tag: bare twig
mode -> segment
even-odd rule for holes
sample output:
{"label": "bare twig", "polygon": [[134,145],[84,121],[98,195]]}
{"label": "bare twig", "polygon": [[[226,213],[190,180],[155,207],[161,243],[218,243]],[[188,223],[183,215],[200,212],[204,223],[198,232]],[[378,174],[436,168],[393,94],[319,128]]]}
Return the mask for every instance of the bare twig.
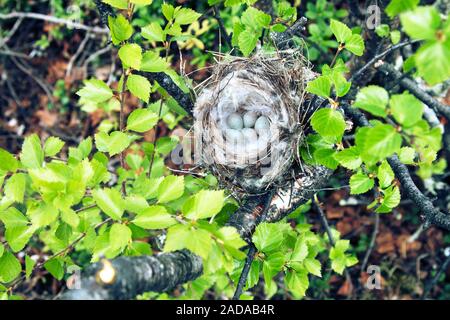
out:
{"label": "bare twig", "polygon": [[230,48],[234,48],[233,47],[229,34],[227,32],[223,19],[221,18],[220,11],[217,5],[213,7],[214,16],[217,21],[218,22],[222,37],[226,43]]}
{"label": "bare twig", "polygon": [[424,291],[423,296],[422,294],[422,299],[426,299],[430,292],[438,282],[441,276],[447,269],[450,265],[450,254],[449,254],[437,273],[436,274],[435,276],[429,284]]}
{"label": "bare twig", "polygon": [[66,26],[70,28],[88,31],[93,33],[102,34],[109,34],[109,30],[106,28],[102,28],[94,26],[94,27],[89,26],[69,20],[55,17],[43,14],[30,12],[12,12],[7,14],[0,14],[0,20],[5,20],[17,18],[20,19],[25,19],[23,18],[42,20],[50,23],[61,24]]}
{"label": "bare twig", "polygon": [[25,19],[22,17],[18,19],[17,19],[15,23],[11,29],[6,37],[2,39],[0,39],[0,48],[9,41],[18,29],[23,21]]}
{"label": "bare twig", "polygon": [[364,271],[365,270],[369,259],[375,245],[376,238],[378,234],[379,228],[380,219],[380,215],[378,213],[374,212],[375,217],[375,221],[374,228],[372,234],[371,240],[369,246],[367,250],[361,266],[361,271]]}
{"label": "bare twig", "polygon": [[71,58],[68,64],[66,71],[66,77],[69,77],[72,71],[73,66],[76,61],[80,55],[84,50],[84,49],[89,41],[91,33],[88,31],[85,36],[74,55]]}

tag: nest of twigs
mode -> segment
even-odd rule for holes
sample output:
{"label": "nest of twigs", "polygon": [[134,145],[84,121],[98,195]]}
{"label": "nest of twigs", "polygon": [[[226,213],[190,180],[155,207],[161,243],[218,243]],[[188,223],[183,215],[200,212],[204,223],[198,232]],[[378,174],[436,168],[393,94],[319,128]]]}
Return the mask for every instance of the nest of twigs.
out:
{"label": "nest of twigs", "polygon": [[298,147],[303,141],[304,133],[302,108],[306,83],[314,77],[306,60],[297,49],[269,54],[259,53],[249,58],[231,57],[221,57],[213,70],[212,75],[202,87],[194,109],[195,122],[194,127],[195,132],[196,152],[201,163],[219,177],[220,181],[236,192],[259,193],[273,185],[286,186],[286,182],[294,178],[290,169],[295,161],[301,161],[298,157]]}

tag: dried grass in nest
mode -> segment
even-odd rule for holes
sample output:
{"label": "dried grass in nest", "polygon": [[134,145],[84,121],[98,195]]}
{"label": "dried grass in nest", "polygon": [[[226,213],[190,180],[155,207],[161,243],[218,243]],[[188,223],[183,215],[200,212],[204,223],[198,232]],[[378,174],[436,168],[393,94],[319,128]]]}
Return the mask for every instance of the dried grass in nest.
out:
{"label": "dried grass in nest", "polygon": [[[223,183],[236,192],[259,193],[271,186],[286,186],[288,181],[293,179],[290,169],[295,161],[300,161],[297,150],[303,138],[302,104],[304,97],[306,83],[315,77],[308,63],[297,49],[269,54],[259,53],[249,58],[223,57],[214,68],[211,76],[202,87],[194,109],[195,124],[194,122],[196,150],[201,164],[209,168]],[[256,112],[260,116],[266,116],[270,123],[268,142],[249,143],[244,146],[235,144],[226,139],[224,133],[227,128],[226,120],[232,112],[244,113],[250,111]]]}

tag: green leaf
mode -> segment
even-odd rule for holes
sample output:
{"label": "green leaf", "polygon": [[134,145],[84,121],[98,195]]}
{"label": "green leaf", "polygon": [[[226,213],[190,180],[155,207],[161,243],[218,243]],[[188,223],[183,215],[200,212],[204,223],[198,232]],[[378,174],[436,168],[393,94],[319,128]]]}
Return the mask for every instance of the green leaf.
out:
{"label": "green leaf", "polygon": [[120,220],[123,214],[125,206],[124,202],[119,191],[115,189],[108,189],[104,189],[92,190],[92,195],[95,202],[100,208],[103,212],[115,220]]}
{"label": "green leaf", "polygon": [[[402,139],[401,135],[391,126],[387,124],[377,124],[376,126],[367,130],[364,139],[359,143],[357,142],[358,145],[362,151],[362,156],[363,160],[368,162],[373,163],[388,157],[400,150]],[[360,145],[361,142],[364,144]]]}
{"label": "green leaf", "polygon": [[6,198],[14,202],[21,203],[23,203],[26,184],[26,175],[22,173],[18,173],[10,177],[7,181],[5,185],[4,191]]}
{"label": "green leaf", "polygon": [[159,203],[166,203],[175,200],[179,198],[183,195],[184,191],[184,176],[175,176],[171,175],[173,176],[168,176],[164,178],[164,179],[160,184],[158,188],[158,195],[157,195]]}
{"label": "green leaf", "polygon": [[425,39],[432,40],[436,39],[436,32],[439,27],[441,23],[441,19],[439,13],[435,7],[431,6],[423,6],[415,9],[415,10],[406,12],[401,14],[400,18],[403,29],[411,38],[416,39]]}
{"label": "green leaf", "polygon": [[384,189],[388,188],[391,184],[395,177],[395,175],[391,168],[389,164],[385,159],[380,166],[378,168],[378,173],[377,177],[381,188]]}
{"label": "green leaf", "polygon": [[314,113],[311,119],[311,124],[314,130],[322,136],[325,137],[334,137],[339,139],[343,136],[346,126],[346,124],[343,115],[339,112],[333,109],[329,108],[324,108],[319,110]]}
{"label": "green leaf", "polygon": [[28,169],[41,168],[44,160],[44,154],[39,137],[35,134],[33,134],[27,137],[26,137],[22,146],[22,152],[20,158],[22,165]]}
{"label": "green leaf", "polygon": [[44,267],[50,274],[58,280],[62,280],[62,279],[64,275],[64,264],[62,260],[58,258],[54,258],[45,262]]}
{"label": "green leaf", "polygon": [[114,45],[117,45],[122,42],[127,40],[132,37],[133,32],[133,28],[129,22],[123,15],[120,14],[115,18],[111,16],[108,16],[108,20],[109,28],[111,32],[112,41]]}
{"label": "green leaf", "polygon": [[37,228],[47,226],[54,222],[58,217],[59,211],[53,205],[45,203],[40,203],[39,206],[32,208],[28,208],[27,214],[30,218],[33,226]]}
{"label": "green leaf", "polygon": [[36,262],[27,255],[25,257],[25,269],[26,279],[29,279],[31,275],[36,264]]}
{"label": "green leaf", "polygon": [[292,292],[292,293],[296,298],[300,298],[304,296],[309,286],[309,280],[306,272],[300,272],[288,271],[287,273],[286,271],[285,282],[286,286],[288,290]]}
{"label": "green leaf", "polygon": [[177,7],[175,11],[174,16],[175,22],[179,24],[180,25],[187,25],[197,21],[201,14],[200,14],[189,8],[181,8]]}
{"label": "green leaf", "polygon": [[383,200],[380,207],[375,211],[378,213],[387,213],[391,211],[400,204],[401,197],[399,188],[397,186],[393,186],[383,191],[382,190],[383,196]]}
{"label": "green leaf", "polygon": [[390,37],[392,44],[394,44],[395,45],[399,43],[401,39],[401,32],[397,30],[393,30],[395,31],[390,32]]}
{"label": "green leaf", "polygon": [[128,0],[102,0],[102,2],[110,5],[115,8],[119,9],[124,10],[128,8]]}
{"label": "green leaf", "polygon": [[250,29],[248,29],[243,31],[239,34],[238,41],[239,47],[242,52],[245,56],[249,56],[256,47],[259,38],[257,33]]}
{"label": "green leaf", "polygon": [[127,130],[130,130],[138,132],[145,132],[149,130],[154,127],[157,123],[158,119],[158,115],[148,109],[138,109],[133,111],[128,118],[127,123]]}
{"label": "green leaf", "polygon": [[7,251],[3,253],[3,254],[0,258],[0,283],[8,283],[12,281],[17,278],[20,274],[22,270],[21,264],[18,260],[11,252]]}
{"label": "green leaf", "polygon": [[188,219],[195,220],[208,218],[214,216],[220,212],[223,206],[225,198],[223,190],[217,191],[201,190],[187,201],[183,207],[183,212]]}
{"label": "green leaf", "polygon": [[308,247],[304,238],[303,237],[299,237],[296,242],[295,246],[290,258],[291,261],[300,262],[302,262],[308,255]]}
{"label": "green leaf", "polygon": [[35,228],[34,227],[24,226],[21,226],[17,227],[7,228],[5,233],[5,237],[8,242],[9,245],[13,252],[18,252],[24,249],[25,246],[27,245],[35,230]]}
{"label": "green leaf", "polygon": [[165,59],[161,58],[157,52],[151,51],[146,51],[143,56],[141,66],[141,70],[147,72],[166,72],[170,70],[170,65]]}
{"label": "green leaf", "polygon": [[139,5],[148,5],[152,4],[153,0],[130,0],[131,3]]}
{"label": "green leaf", "polygon": [[281,252],[276,252],[274,253],[269,255],[263,262],[263,271],[264,279],[266,283],[271,281],[270,280],[277,274],[281,271],[285,263],[285,255]]}
{"label": "green leaf", "polygon": [[331,30],[339,43],[346,43],[347,40],[352,36],[352,32],[350,28],[343,23],[333,19],[331,19],[330,26]]}
{"label": "green leaf", "polygon": [[110,241],[110,246],[112,250],[116,250],[121,251],[131,242],[132,237],[132,233],[129,227],[125,225],[116,223],[112,225],[112,226],[109,233]]}
{"label": "green leaf", "polygon": [[212,242],[211,235],[207,231],[200,229],[195,229],[187,225],[178,224],[173,226],[168,229],[167,236],[164,248],[164,251],[167,252],[179,250],[186,248],[198,255],[204,259],[207,259],[210,252],[212,248]]}
{"label": "green leaf", "polygon": [[169,21],[173,19],[173,17],[175,9],[172,5],[167,3],[163,3],[161,7],[162,12],[165,18]]}
{"label": "green leaf", "polygon": [[18,227],[23,226],[27,226],[29,222],[27,218],[19,211],[15,208],[11,207],[6,210],[2,212],[0,212],[0,219],[4,224],[7,229],[10,228]]}
{"label": "green leaf", "polygon": [[142,228],[151,230],[164,229],[169,227],[177,223],[177,222],[167,211],[163,206],[151,206],[144,210],[136,216],[136,218],[131,222]]}
{"label": "green leaf", "polygon": [[346,168],[352,170],[358,169],[361,165],[362,164],[362,160],[359,154],[359,152],[357,148],[353,146],[335,154],[334,157],[340,164],[341,165]]}
{"label": "green leaf", "polygon": [[449,38],[446,42],[432,41],[428,42],[420,48],[414,56],[414,60],[418,70],[419,75],[425,79],[429,85],[435,85],[444,81],[450,78],[450,59],[447,58],[450,56],[450,40]]}
{"label": "green leaf", "polygon": [[113,97],[113,93],[109,86],[101,80],[96,79],[84,80],[84,87],[76,93],[80,97],[90,102],[97,103],[102,103],[112,98]]}
{"label": "green leaf", "polygon": [[102,152],[108,152],[112,156],[120,153],[126,149],[130,145],[131,141],[127,134],[120,131],[116,131],[108,135],[107,133],[101,132],[95,135],[95,141],[97,149]]}
{"label": "green leaf", "polygon": [[394,95],[391,97],[390,104],[392,114],[397,122],[405,127],[410,127],[412,126],[422,119],[423,111],[423,106],[422,102],[409,93],[405,93],[398,95]]}
{"label": "green leaf", "polygon": [[362,173],[356,173],[350,178],[350,182],[351,194],[356,195],[365,193],[370,190],[374,187],[374,180],[368,177],[366,174]]}
{"label": "green leaf", "polygon": [[54,156],[60,152],[64,145],[65,144],[60,138],[56,137],[50,137],[45,141],[44,148],[44,153],[46,157],[50,157]]}
{"label": "green leaf", "polygon": [[358,93],[355,101],[353,106],[366,111],[376,116],[386,118],[386,108],[388,104],[389,100],[389,96],[387,91],[383,88],[378,86],[373,85],[361,89]]}
{"label": "green leaf", "polygon": [[362,38],[359,34],[352,34],[350,38],[346,41],[345,48],[357,56],[362,56],[364,52],[365,48],[364,42]]}
{"label": "green leaf", "polygon": [[6,172],[14,172],[17,170],[18,166],[18,162],[16,158],[11,154],[7,151],[1,148],[0,149],[0,170]]}
{"label": "green leaf", "polygon": [[0,259],[5,251],[4,245],[1,243],[0,244]]}
{"label": "green leaf", "polygon": [[159,23],[155,22],[153,22],[148,25],[142,28],[141,31],[141,35],[146,39],[150,41],[161,42],[166,40],[166,35]]}
{"label": "green leaf", "polygon": [[402,163],[407,164],[413,164],[415,163],[414,159],[416,154],[415,149],[414,149],[410,147],[402,147],[399,154],[399,158]]}
{"label": "green leaf", "polygon": [[259,251],[267,253],[279,249],[283,241],[283,235],[276,224],[266,223],[265,222],[258,225],[252,237],[253,242]]}
{"label": "green leaf", "polygon": [[336,169],[339,165],[338,161],[334,158],[335,153],[337,152],[333,149],[319,149],[315,151],[314,152],[313,157],[314,159],[317,163],[322,165],[331,169]]}
{"label": "green leaf", "polygon": [[150,95],[151,85],[149,81],[144,77],[139,75],[135,75],[133,74],[128,77],[127,83],[127,87],[133,95],[144,101],[144,102],[148,103]]}
{"label": "green leaf", "polygon": [[142,48],[137,44],[134,43],[130,44],[126,44],[120,48],[118,54],[122,62],[126,68],[130,67],[136,70],[140,70],[142,61]]}
{"label": "green leaf", "polygon": [[331,93],[331,82],[328,77],[322,76],[321,76],[316,79],[312,81],[311,81],[307,84],[306,91],[313,94],[326,98],[329,98]]}
{"label": "green leaf", "polygon": [[389,17],[392,18],[400,13],[413,9],[419,4],[420,0],[391,0],[391,1],[385,10]]}
{"label": "green leaf", "polygon": [[319,277],[323,276],[321,274],[321,264],[319,260],[313,258],[309,258],[304,260],[304,265],[307,270],[314,275]]}

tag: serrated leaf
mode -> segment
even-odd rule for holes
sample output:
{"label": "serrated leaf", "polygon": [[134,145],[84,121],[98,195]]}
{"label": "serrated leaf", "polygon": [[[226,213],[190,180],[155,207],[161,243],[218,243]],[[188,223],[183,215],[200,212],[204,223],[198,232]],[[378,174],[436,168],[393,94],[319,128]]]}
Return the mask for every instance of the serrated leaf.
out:
{"label": "serrated leaf", "polygon": [[424,78],[427,83],[431,85],[435,85],[444,81],[450,78],[450,59],[447,58],[450,56],[450,39],[444,42],[436,41],[431,41],[423,45],[414,56],[414,59],[420,76]]}
{"label": "serrated leaf", "polygon": [[361,166],[362,162],[359,152],[357,148],[353,146],[353,147],[348,148],[335,154],[334,157],[342,166],[348,169],[353,170],[357,169]]}
{"label": "serrated leaf", "polygon": [[159,23],[155,22],[153,22],[148,25],[142,28],[141,31],[141,35],[146,39],[150,41],[154,41],[158,42],[165,41],[166,37],[165,33]]}
{"label": "serrated leaf", "polygon": [[141,70],[147,72],[165,72],[169,70],[170,69],[170,65],[167,61],[160,57],[158,53],[153,51],[146,51],[143,56],[141,66]]}
{"label": "serrated leaf", "polygon": [[253,242],[259,251],[267,253],[278,249],[283,241],[283,234],[279,232],[279,228],[275,224],[265,223],[260,223],[257,227],[252,237]]}
{"label": "serrated leaf", "polygon": [[75,94],[86,100],[95,103],[102,103],[112,98],[113,97],[113,93],[109,86],[101,80],[96,79],[84,80],[84,87]]}
{"label": "serrated leaf", "polygon": [[127,123],[127,129],[130,130],[143,133],[149,130],[154,127],[157,123],[158,119],[158,115],[148,109],[138,109],[133,111],[128,118]]}
{"label": "serrated leaf", "polygon": [[290,258],[291,261],[301,262],[307,257],[308,253],[308,247],[304,238],[303,237],[299,237],[296,242],[295,246]]}
{"label": "serrated leaf", "polygon": [[23,166],[28,169],[33,169],[42,167],[44,159],[44,153],[42,149],[41,142],[39,138],[36,134],[33,134],[27,137],[26,137],[22,146],[22,151],[20,155],[20,159]]}
{"label": "serrated leaf", "polygon": [[169,228],[164,248],[164,252],[180,250],[186,248],[198,255],[204,259],[207,259],[210,252],[212,248],[212,242],[211,235],[207,231],[200,229],[194,229],[187,225],[178,224]]}
{"label": "serrated leaf", "polygon": [[321,277],[321,263],[317,259],[311,258],[309,258],[304,260],[304,265],[307,270],[312,274],[316,276]]}
{"label": "serrated leaf", "polygon": [[133,74],[128,77],[127,83],[127,87],[133,95],[144,101],[144,102],[148,103],[150,95],[151,85],[149,81],[144,77],[139,75],[135,75]]}
{"label": "serrated leaf", "polygon": [[36,262],[27,255],[25,257],[25,269],[26,279],[29,279],[33,271],[34,267],[36,264]]}
{"label": "serrated leaf", "polygon": [[370,190],[374,187],[374,180],[370,178],[366,174],[362,173],[356,173],[350,178],[350,182],[351,194],[356,195],[365,193]]}
{"label": "serrated leaf", "polygon": [[326,98],[329,98],[331,93],[331,82],[328,77],[322,76],[321,76],[316,79],[312,81],[311,81],[307,84],[306,91],[313,94]]}
{"label": "serrated leaf", "polygon": [[26,175],[22,173],[17,173],[10,177],[7,181],[4,188],[5,197],[14,202],[21,203],[23,202],[24,198],[25,189],[26,183]]}
{"label": "serrated leaf", "polygon": [[20,274],[22,270],[21,264],[18,260],[11,252],[7,251],[3,253],[3,254],[0,258],[0,283],[8,283],[12,281],[17,278]]}
{"label": "serrated leaf", "polygon": [[343,135],[346,127],[346,124],[343,115],[339,112],[330,108],[324,108],[319,110],[314,113],[311,119],[311,124],[314,130],[322,136],[325,137],[332,137],[340,139]]}
{"label": "serrated leaf", "polygon": [[400,16],[400,18],[403,29],[411,38],[423,40],[424,39],[432,40],[436,39],[436,32],[439,27],[441,23],[441,19],[439,13],[435,7],[429,6],[421,6],[414,10],[403,13]]}
{"label": "serrated leaf", "polygon": [[377,86],[372,85],[361,89],[358,93],[355,101],[353,106],[366,111],[376,116],[386,118],[386,108],[388,104],[389,100],[389,96],[387,91],[384,88]]}
{"label": "serrated leaf", "polygon": [[128,40],[132,36],[133,32],[133,28],[129,22],[123,15],[120,14],[116,17],[108,16],[108,22],[109,28],[111,32],[112,41],[114,45],[117,45],[124,41]]}
{"label": "serrated leaf", "polygon": [[346,49],[351,52],[357,56],[362,56],[364,52],[365,48],[364,41],[360,35],[358,34],[352,34],[345,44],[345,49]]}
{"label": "serrated leaf", "polygon": [[5,237],[8,242],[9,245],[13,252],[18,252],[24,249],[25,246],[27,245],[35,230],[35,228],[34,227],[26,226],[19,226],[17,227],[7,228],[5,233]]}
{"label": "serrated leaf", "polygon": [[110,241],[110,246],[112,250],[116,250],[121,251],[131,242],[132,234],[130,228],[125,225],[116,223],[112,225],[112,226],[109,233]]}
{"label": "serrated leaf", "polygon": [[336,38],[339,43],[346,43],[347,40],[352,36],[352,32],[350,28],[343,23],[333,19],[331,19],[330,24],[331,31],[332,31]]}
{"label": "serrated leaf", "polygon": [[395,175],[391,168],[389,164],[385,159],[380,166],[378,168],[378,172],[377,176],[381,188],[384,189],[388,188],[391,184],[395,177]]}
{"label": "serrated leaf", "polygon": [[363,160],[372,163],[376,162],[392,155],[400,150],[402,139],[401,135],[391,126],[387,124],[379,124],[372,128],[367,128],[367,131],[360,131],[366,133],[363,140],[361,136],[357,137],[360,143],[356,142],[361,151]]}
{"label": "serrated leaf", "polygon": [[58,280],[62,280],[62,279],[64,275],[64,264],[62,260],[58,258],[54,258],[45,262],[44,267],[50,274]]}
{"label": "serrated leaf", "polygon": [[115,131],[108,135],[107,133],[101,132],[95,135],[95,141],[97,149],[102,152],[108,152],[112,156],[120,153],[126,149],[130,145],[131,141],[127,134],[119,131]]}
{"label": "serrated leaf", "polygon": [[0,149],[0,170],[6,172],[15,172],[17,169],[19,164],[16,158],[11,154],[7,151],[1,148]]}
{"label": "serrated leaf", "polygon": [[249,56],[256,47],[258,40],[258,34],[253,31],[253,30],[248,29],[243,31],[239,34],[238,40],[238,44],[240,49],[244,55],[245,56]]}
{"label": "serrated leaf", "polygon": [[187,201],[183,207],[183,212],[187,218],[194,220],[203,219],[211,217],[219,213],[223,206],[225,198],[223,190],[217,191],[201,190]]}
{"label": "serrated leaf", "polygon": [[423,106],[422,102],[409,93],[404,93],[399,95],[393,95],[390,101],[390,105],[392,113],[396,121],[406,127],[412,126],[422,119],[423,111]]}
{"label": "serrated leaf", "polygon": [[175,200],[179,198],[183,195],[184,191],[184,176],[172,176],[174,175],[165,177],[163,181],[159,184],[158,191],[158,203],[166,203]]}
{"label": "serrated leaf", "polygon": [[189,8],[180,8],[179,10],[175,10],[174,18],[176,23],[180,25],[187,25],[197,21],[201,14],[200,14]]}
{"label": "serrated leaf", "polygon": [[419,4],[420,0],[391,0],[391,1],[385,10],[389,17],[392,18],[400,13],[413,9]]}
{"label": "serrated leaf", "polygon": [[119,50],[118,54],[121,60],[125,67],[129,67],[136,70],[140,70],[142,61],[142,49],[138,44],[132,43],[130,44],[126,44],[122,46]]}
{"label": "serrated leaf", "polygon": [[138,214],[132,222],[136,225],[145,229],[154,230],[167,228],[177,223],[177,222],[167,211],[163,206],[151,206]]}
{"label": "serrated leaf", "polygon": [[45,156],[50,157],[54,156],[60,152],[64,145],[65,144],[60,138],[56,137],[50,137],[45,141],[44,148],[44,152]]}
{"label": "serrated leaf", "polygon": [[115,189],[104,189],[92,190],[92,195],[95,202],[103,212],[115,220],[120,220],[124,212],[125,205],[123,200],[119,191]]}

